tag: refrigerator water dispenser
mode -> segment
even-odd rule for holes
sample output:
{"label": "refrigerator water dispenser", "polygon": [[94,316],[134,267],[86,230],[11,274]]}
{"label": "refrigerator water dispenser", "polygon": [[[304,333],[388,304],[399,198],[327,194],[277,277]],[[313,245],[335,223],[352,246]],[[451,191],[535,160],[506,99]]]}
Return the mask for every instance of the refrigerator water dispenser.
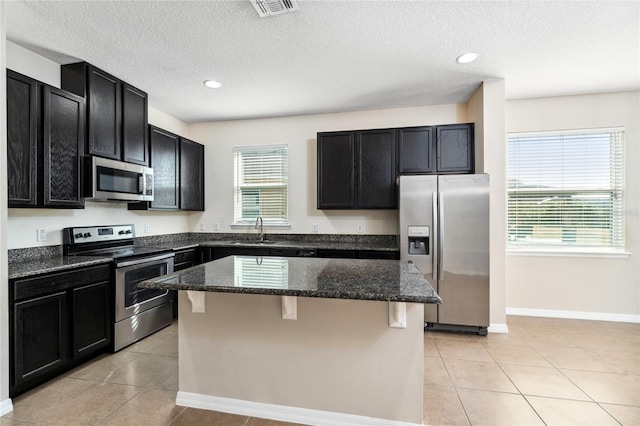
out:
{"label": "refrigerator water dispenser", "polygon": [[430,230],[429,226],[408,226],[408,254],[415,255],[429,255],[429,240]]}

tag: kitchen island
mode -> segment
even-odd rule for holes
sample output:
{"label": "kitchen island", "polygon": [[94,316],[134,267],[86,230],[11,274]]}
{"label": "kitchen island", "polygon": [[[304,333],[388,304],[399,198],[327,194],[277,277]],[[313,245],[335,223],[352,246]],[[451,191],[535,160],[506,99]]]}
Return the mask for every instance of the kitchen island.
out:
{"label": "kitchen island", "polygon": [[439,303],[440,299],[420,272],[411,264],[395,260],[374,260],[230,256],[173,274],[142,282],[141,287],[180,290],[179,303],[179,388],[176,404],[308,424],[422,424],[424,367],[423,352],[423,303]]}

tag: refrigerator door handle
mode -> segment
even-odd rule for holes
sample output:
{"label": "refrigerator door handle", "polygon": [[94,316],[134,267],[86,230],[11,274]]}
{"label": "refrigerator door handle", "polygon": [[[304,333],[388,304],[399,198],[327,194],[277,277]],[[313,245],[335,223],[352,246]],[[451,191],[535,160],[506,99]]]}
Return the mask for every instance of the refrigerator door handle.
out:
{"label": "refrigerator door handle", "polygon": [[443,282],[444,278],[444,243],[445,239],[444,230],[444,203],[442,194],[438,191],[438,227],[439,241],[438,247],[439,251],[438,260],[438,280]]}
{"label": "refrigerator door handle", "polygon": [[432,221],[433,221],[432,226],[433,234],[431,243],[432,251],[432,275],[436,281],[438,276],[439,254],[439,249],[438,214],[438,193],[433,191],[432,196],[432,210],[433,208]]}

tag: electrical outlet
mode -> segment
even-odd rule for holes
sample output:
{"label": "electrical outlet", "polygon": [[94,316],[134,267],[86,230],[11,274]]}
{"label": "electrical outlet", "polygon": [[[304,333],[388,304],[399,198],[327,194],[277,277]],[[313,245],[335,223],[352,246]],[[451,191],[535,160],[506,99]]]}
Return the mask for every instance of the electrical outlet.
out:
{"label": "electrical outlet", "polygon": [[316,223],[315,222],[312,226],[312,232],[317,233],[318,231],[318,224]]}
{"label": "electrical outlet", "polygon": [[147,234],[150,232],[150,228],[148,224],[145,224],[144,227],[144,233]]}
{"label": "electrical outlet", "polygon": [[38,242],[42,242],[47,241],[47,233],[45,229],[37,229],[37,240]]}
{"label": "electrical outlet", "polygon": [[204,223],[201,223],[200,226],[200,231],[205,231],[206,229],[206,227]]}
{"label": "electrical outlet", "polygon": [[364,231],[364,229],[363,224],[359,223],[361,224],[357,224],[357,233],[363,233]]}
{"label": "electrical outlet", "polygon": [[218,231],[220,230],[219,223],[214,223],[213,225],[213,229],[214,231]]}

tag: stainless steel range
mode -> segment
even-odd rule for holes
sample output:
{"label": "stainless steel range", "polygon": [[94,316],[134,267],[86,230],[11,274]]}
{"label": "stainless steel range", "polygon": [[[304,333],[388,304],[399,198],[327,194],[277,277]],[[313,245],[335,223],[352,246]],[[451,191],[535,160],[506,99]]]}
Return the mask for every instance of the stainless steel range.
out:
{"label": "stainless steel range", "polygon": [[173,319],[173,303],[167,290],[137,288],[139,282],[173,272],[174,254],[172,249],[134,246],[135,229],[133,225],[116,225],[114,226],[98,226],[63,228],[63,250],[65,255],[100,256],[113,258],[115,267],[115,287],[113,292],[115,321],[113,332],[114,339],[113,350],[117,351],[145,337],[170,324]]}

